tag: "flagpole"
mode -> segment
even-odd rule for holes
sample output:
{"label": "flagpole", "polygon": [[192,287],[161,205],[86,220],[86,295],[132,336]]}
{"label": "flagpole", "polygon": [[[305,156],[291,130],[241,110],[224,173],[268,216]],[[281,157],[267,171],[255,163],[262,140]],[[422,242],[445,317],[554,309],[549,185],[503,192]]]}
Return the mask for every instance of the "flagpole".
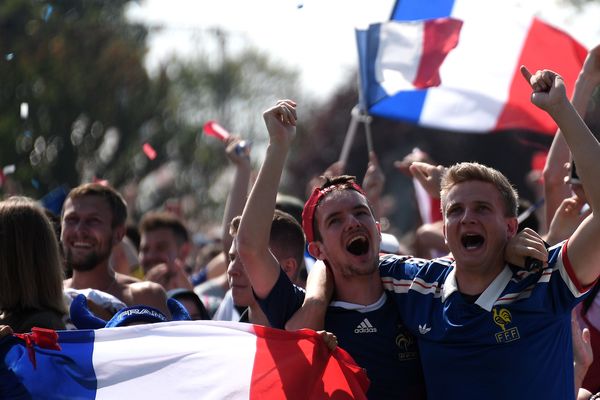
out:
{"label": "flagpole", "polygon": [[374,149],[372,136],[370,124],[372,120],[371,116],[367,114],[364,114],[361,119],[364,124],[366,140],[368,152],[370,154]]}
{"label": "flagpole", "polygon": [[351,119],[350,124],[347,131],[342,149],[340,154],[339,161],[345,165],[347,161],[349,154],[351,146],[353,143],[357,128],[360,118],[358,106],[355,106],[351,112]]}

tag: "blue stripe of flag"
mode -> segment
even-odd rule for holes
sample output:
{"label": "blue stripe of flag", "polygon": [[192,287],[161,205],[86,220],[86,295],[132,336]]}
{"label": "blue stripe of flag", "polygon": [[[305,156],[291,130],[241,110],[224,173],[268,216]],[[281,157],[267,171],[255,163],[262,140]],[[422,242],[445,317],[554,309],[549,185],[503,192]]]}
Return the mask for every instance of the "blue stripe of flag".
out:
{"label": "blue stripe of flag", "polygon": [[[393,119],[400,119],[415,123],[419,122],[428,90],[402,91],[393,96],[386,98],[382,96],[383,90],[378,84],[367,81],[361,72],[362,88],[369,111],[370,115]],[[392,11],[390,20],[406,21],[438,18],[450,16],[454,4],[454,0],[397,0]],[[371,68],[374,68],[375,57],[371,57]],[[368,75],[374,79],[373,70],[370,70]],[[358,40],[359,46],[359,58],[360,56],[360,40]],[[369,89],[364,88],[368,85]]]}
{"label": "blue stripe of flag", "polygon": [[[10,388],[15,377],[20,381],[22,386],[26,387],[31,397],[23,396],[19,398],[46,399],[94,399],[96,395],[97,383],[92,361],[94,342],[94,330],[78,330],[76,331],[59,331],[59,339],[60,351],[43,349],[36,347],[36,356],[37,368],[34,369],[28,355],[27,349],[23,342],[12,337],[0,342],[0,356],[4,360],[4,365],[0,366],[0,375],[3,379],[0,389],[0,395],[5,387]],[[16,387],[18,392],[19,388],[18,383]],[[10,379],[6,382],[5,377]]]}

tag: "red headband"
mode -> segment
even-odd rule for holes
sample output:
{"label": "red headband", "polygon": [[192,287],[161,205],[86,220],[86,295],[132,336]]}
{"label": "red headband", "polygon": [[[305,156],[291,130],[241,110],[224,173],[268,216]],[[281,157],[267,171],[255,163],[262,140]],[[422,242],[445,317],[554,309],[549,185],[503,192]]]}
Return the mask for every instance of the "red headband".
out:
{"label": "red headband", "polygon": [[[341,183],[343,184],[333,185],[322,189],[318,187],[314,188],[304,207],[302,214],[302,226],[306,237],[307,243],[314,241],[314,237],[313,224],[316,208],[323,197],[334,190],[339,189],[348,183]],[[349,182],[349,186],[341,190],[349,190],[353,189],[362,194],[366,197],[366,194],[362,188],[355,182]]]}

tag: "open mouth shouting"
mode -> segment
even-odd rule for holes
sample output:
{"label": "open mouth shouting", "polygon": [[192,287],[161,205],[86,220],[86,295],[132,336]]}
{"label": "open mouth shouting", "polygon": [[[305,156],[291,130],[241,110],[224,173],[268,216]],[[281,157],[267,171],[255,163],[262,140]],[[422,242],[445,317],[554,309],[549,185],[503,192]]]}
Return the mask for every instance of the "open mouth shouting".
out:
{"label": "open mouth shouting", "polygon": [[352,254],[356,256],[361,256],[367,254],[369,250],[370,244],[369,239],[366,235],[362,234],[357,235],[352,237],[346,244],[346,250]]}
{"label": "open mouth shouting", "polygon": [[482,235],[471,233],[466,233],[468,234],[463,234],[461,237],[461,242],[463,246],[466,250],[474,250],[478,249],[484,245],[485,239]]}

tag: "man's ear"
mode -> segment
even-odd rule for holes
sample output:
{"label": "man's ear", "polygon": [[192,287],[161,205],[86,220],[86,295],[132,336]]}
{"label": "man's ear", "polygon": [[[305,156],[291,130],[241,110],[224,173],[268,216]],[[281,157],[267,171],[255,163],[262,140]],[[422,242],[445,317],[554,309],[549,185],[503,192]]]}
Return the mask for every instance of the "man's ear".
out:
{"label": "man's ear", "polygon": [[509,217],[511,218],[507,218],[507,239],[509,239],[513,237],[517,234],[518,230],[518,222],[517,218],[513,217]]}
{"label": "man's ear", "polygon": [[290,280],[294,281],[296,278],[298,269],[298,265],[296,261],[293,257],[287,257],[283,259],[282,259],[280,263],[280,265],[282,269],[290,279]]}
{"label": "man's ear", "polygon": [[321,246],[321,242],[317,241],[313,241],[308,244],[308,248],[309,254],[315,258],[320,260],[324,260],[325,259],[325,255],[323,250]]}
{"label": "man's ear", "polygon": [[125,225],[121,225],[119,226],[118,226],[113,229],[112,246],[114,246],[121,242],[126,233],[126,229]]}

